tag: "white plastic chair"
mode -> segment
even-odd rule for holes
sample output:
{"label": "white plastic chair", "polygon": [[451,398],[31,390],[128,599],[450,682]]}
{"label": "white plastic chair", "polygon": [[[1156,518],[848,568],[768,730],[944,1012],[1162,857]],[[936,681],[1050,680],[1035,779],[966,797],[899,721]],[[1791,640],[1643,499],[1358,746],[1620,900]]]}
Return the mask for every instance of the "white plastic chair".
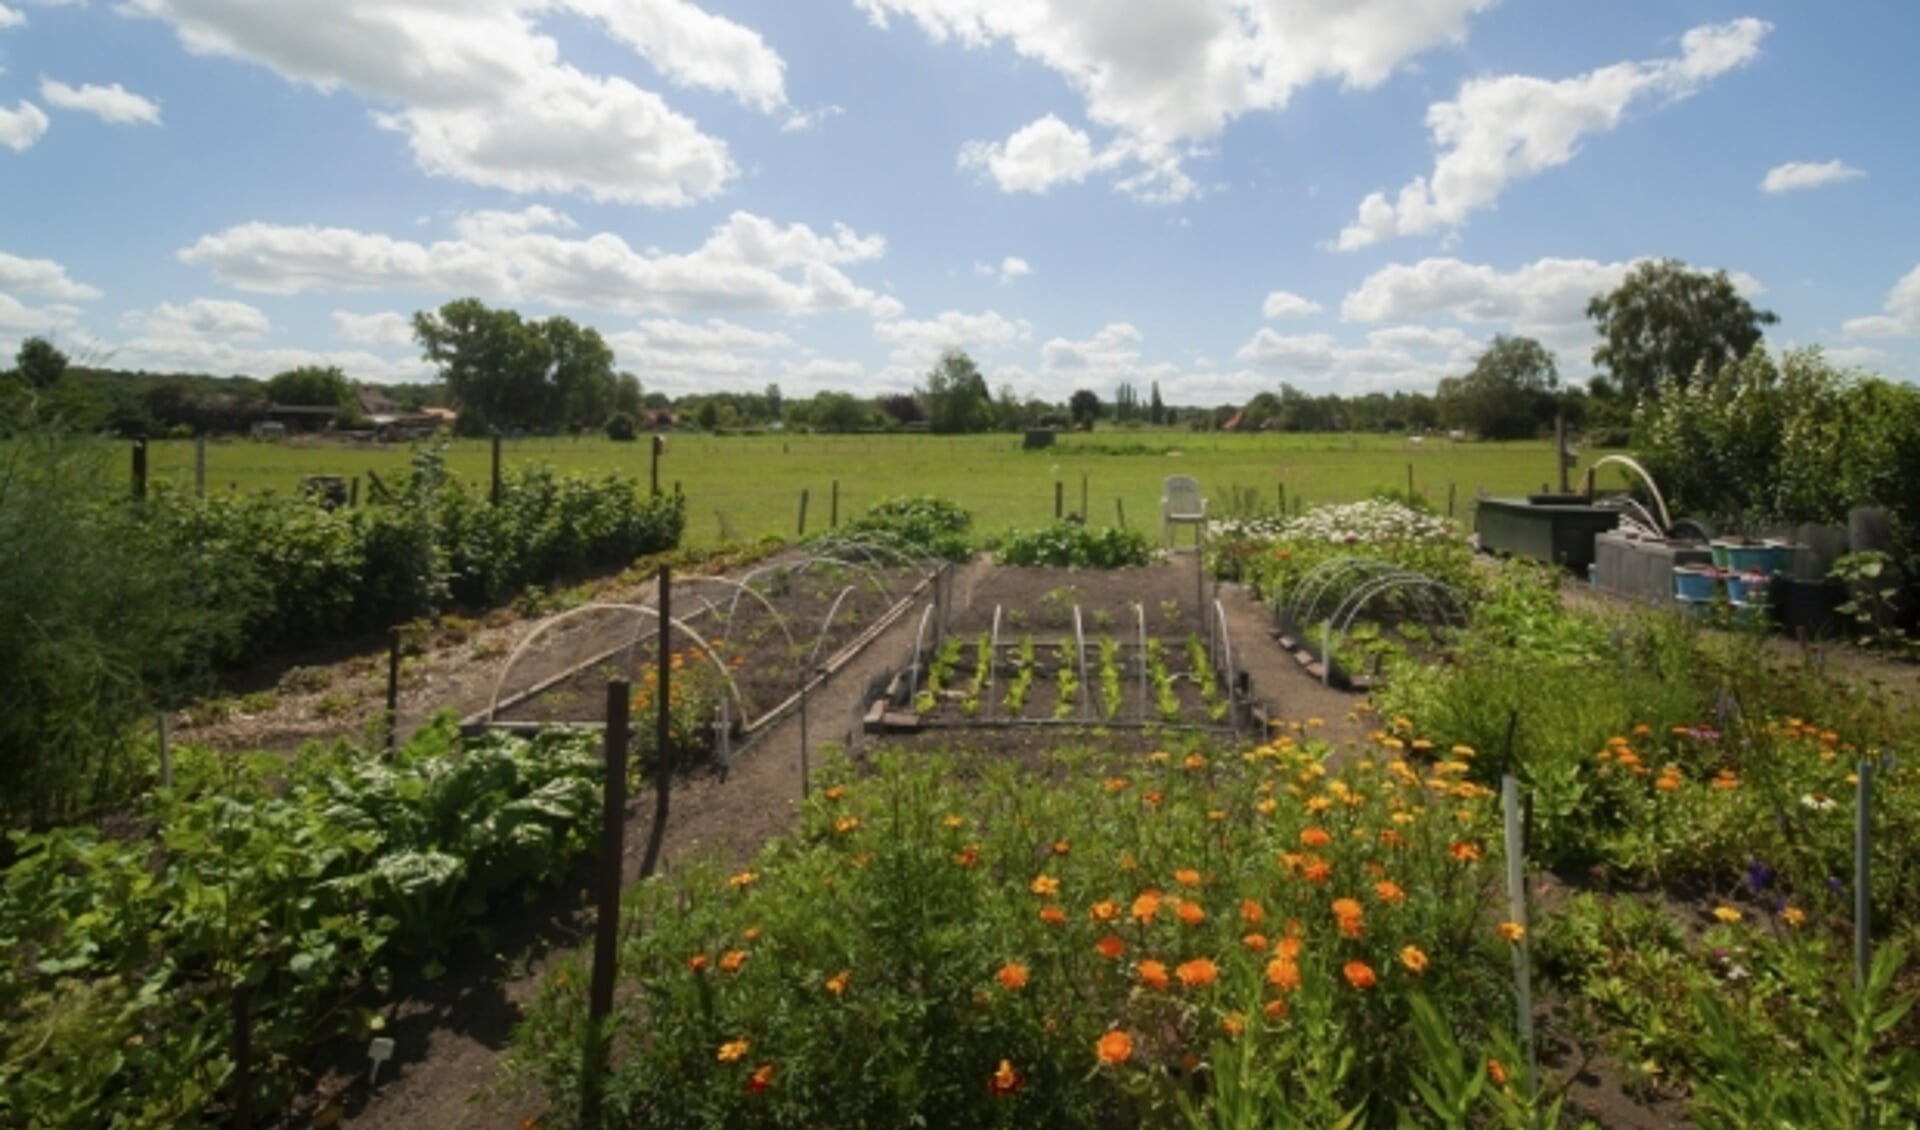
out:
{"label": "white plastic chair", "polygon": [[1207,500],[1203,497],[1197,480],[1188,476],[1169,476],[1164,481],[1161,501],[1163,518],[1163,543],[1171,544],[1171,531],[1175,525],[1183,524],[1195,527],[1195,543],[1197,548],[1203,538],[1207,512]]}

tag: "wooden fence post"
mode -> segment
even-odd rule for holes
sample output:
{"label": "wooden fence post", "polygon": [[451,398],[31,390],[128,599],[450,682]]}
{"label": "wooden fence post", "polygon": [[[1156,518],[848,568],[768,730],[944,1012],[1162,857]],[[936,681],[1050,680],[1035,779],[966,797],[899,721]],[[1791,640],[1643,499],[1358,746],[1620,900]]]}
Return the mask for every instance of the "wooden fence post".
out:
{"label": "wooden fence post", "polygon": [[491,438],[491,483],[490,500],[492,505],[496,507],[500,505],[502,500],[502,438],[496,429]]}
{"label": "wooden fence post", "polygon": [[132,495],[135,502],[143,502],[147,495],[148,463],[148,453],[146,441],[138,438],[133,444],[131,455]]}
{"label": "wooden fence post", "polygon": [[803,488],[800,494],[798,525],[798,535],[804,537],[806,532],[807,516],[810,492],[808,488]]}
{"label": "wooden fence post", "polygon": [[607,686],[603,781],[603,810],[599,850],[594,953],[590,984],[588,1034],[583,1049],[581,1126],[596,1129],[600,1122],[606,1060],[606,1024],[612,1010],[618,958],[620,899],[623,874],[627,752],[629,743],[630,686],[625,680],[611,680]]}
{"label": "wooden fence post", "polygon": [[640,872],[642,879],[651,877],[660,855],[668,813],[673,763],[671,740],[671,717],[668,706],[670,697],[671,615],[670,603],[671,585],[669,566],[662,565],[659,572],[659,589],[657,608],[659,624],[657,681],[654,689],[656,712],[656,746],[657,770],[655,814]]}

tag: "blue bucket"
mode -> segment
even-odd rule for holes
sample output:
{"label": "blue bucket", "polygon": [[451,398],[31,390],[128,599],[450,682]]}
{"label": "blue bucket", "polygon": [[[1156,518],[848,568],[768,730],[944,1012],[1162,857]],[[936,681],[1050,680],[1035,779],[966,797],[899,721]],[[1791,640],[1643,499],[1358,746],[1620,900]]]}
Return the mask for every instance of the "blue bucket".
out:
{"label": "blue bucket", "polygon": [[1727,578],[1729,599],[1736,604],[1743,605],[1766,602],[1767,596],[1767,587],[1770,579],[1764,572],[1731,573]]}
{"label": "blue bucket", "polygon": [[1713,598],[1715,581],[1717,577],[1716,570],[1702,566],[1676,566],[1673,570],[1674,592],[1676,598],[1682,601],[1695,602],[1709,601]]}

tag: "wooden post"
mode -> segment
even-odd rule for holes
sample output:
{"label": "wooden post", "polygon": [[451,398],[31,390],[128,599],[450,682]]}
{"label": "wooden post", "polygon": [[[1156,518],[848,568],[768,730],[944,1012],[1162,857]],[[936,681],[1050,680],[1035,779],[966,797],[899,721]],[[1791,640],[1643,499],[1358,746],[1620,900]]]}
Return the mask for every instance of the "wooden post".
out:
{"label": "wooden post", "polygon": [[1448,514],[1449,518],[1453,518],[1455,514],[1456,498],[1456,488],[1457,484],[1453,482],[1449,482],[1448,491]]}
{"label": "wooden post", "polygon": [[134,441],[131,454],[132,494],[136,502],[144,501],[147,494],[148,460],[147,444],[143,438]]}
{"label": "wooden post", "polygon": [[1088,498],[1089,488],[1089,474],[1083,471],[1082,480],[1081,505],[1079,512],[1083,525],[1090,518]]}
{"label": "wooden post", "polygon": [[231,1002],[233,1033],[232,1053],[233,1057],[232,1124],[235,1130],[251,1130],[251,1038],[248,993],[248,986],[244,982],[234,987]]}
{"label": "wooden post", "polygon": [[1284,481],[1280,481],[1276,483],[1277,493],[1277,514],[1284,518],[1286,511],[1286,497]]}
{"label": "wooden post", "polygon": [[502,499],[502,438],[496,429],[491,438],[491,486],[490,499],[493,506],[500,506]]}
{"label": "wooden post", "polygon": [[807,488],[803,488],[800,494],[798,525],[798,535],[804,537],[806,530],[808,505],[810,492]]}
{"label": "wooden post", "polygon": [[660,495],[659,462],[665,446],[664,437],[656,433],[652,438],[651,447],[651,468],[650,472],[651,494],[656,497]]}
{"label": "wooden post", "polygon": [[1596,469],[1591,466],[1587,469],[1585,480],[1585,493],[1590,502],[1595,497],[1596,481]]}
{"label": "wooden post", "polygon": [[1054,517],[1056,522],[1064,519],[1064,484],[1057,480],[1054,484]]}
{"label": "wooden post", "polygon": [[1124,510],[1124,500],[1116,496],[1116,508],[1118,524],[1119,528],[1124,531],[1127,527]]}
{"label": "wooden post", "polygon": [[830,529],[837,529],[839,502],[839,484],[837,479],[831,481],[830,508]]}
{"label": "wooden post", "polygon": [[389,664],[386,699],[385,722],[388,755],[391,760],[397,753],[399,718],[398,703],[403,631],[398,626],[390,629]]}
{"label": "wooden post", "polygon": [[657,684],[655,688],[657,781],[655,814],[640,872],[641,879],[650,878],[658,861],[669,811],[669,800],[673,762],[670,735],[671,718],[668,707],[670,695],[671,612],[670,607],[671,585],[669,566],[662,565],[659,572],[659,590],[657,608],[659,624]]}
{"label": "wooden post", "polygon": [[349,501],[350,508],[357,508],[359,504],[360,486],[360,477],[356,475],[352,477],[350,484]]}
{"label": "wooden post", "polygon": [[607,684],[602,823],[599,850],[594,951],[590,983],[588,1035],[583,1048],[581,1126],[599,1126],[606,1057],[606,1022],[612,1011],[618,959],[620,898],[623,874],[627,752],[629,743],[630,686],[625,680],[613,680]]}
{"label": "wooden post", "polygon": [[1407,496],[1410,504],[1415,494],[1414,483],[1414,469],[1413,465],[1410,461],[1407,465]]}
{"label": "wooden post", "polygon": [[1555,456],[1558,475],[1559,493],[1564,494],[1569,493],[1568,469],[1566,457],[1566,424],[1563,412],[1557,412],[1555,419]]}
{"label": "wooden post", "polygon": [[206,492],[206,460],[207,440],[203,434],[195,438],[195,481],[196,497],[204,499]]}

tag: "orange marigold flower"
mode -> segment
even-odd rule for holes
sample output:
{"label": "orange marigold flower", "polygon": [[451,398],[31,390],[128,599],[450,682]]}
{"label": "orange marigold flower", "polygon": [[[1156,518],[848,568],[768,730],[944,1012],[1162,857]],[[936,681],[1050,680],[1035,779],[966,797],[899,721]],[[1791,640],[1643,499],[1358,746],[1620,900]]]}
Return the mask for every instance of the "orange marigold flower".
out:
{"label": "orange marigold flower", "polygon": [[1250,925],[1260,925],[1265,921],[1266,913],[1261,905],[1253,899],[1242,899],[1239,905],[1239,913],[1242,920]]}
{"label": "orange marigold flower", "polygon": [[1465,841],[1456,841],[1450,846],[1449,853],[1455,861],[1465,863],[1479,862],[1482,858],[1482,851],[1476,844]]}
{"label": "orange marigold flower", "polygon": [[1160,805],[1164,798],[1162,793],[1158,791],[1150,791],[1143,794],[1142,801],[1150,807],[1156,807]]}
{"label": "orange marigold flower", "polygon": [[1230,1039],[1237,1039],[1243,1034],[1245,1026],[1245,1018],[1242,1013],[1235,1011],[1224,1015],[1221,1020],[1222,1029]]}
{"label": "orange marigold flower", "polygon": [[1428,957],[1424,952],[1414,945],[1407,945],[1400,950],[1399,958],[1402,964],[1410,971],[1417,974],[1423,972],[1428,966]]}
{"label": "orange marigold flower", "polygon": [[742,935],[744,939],[750,942],[757,940],[761,933],[760,929],[756,926],[750,926],[742,931]]}
{"label": "orange marigold flower", "polygon": [[1189,988],[1199,988],[1209,986],[1217,980],[1218,968],[1212,960],[1204,957],[1193,959],[1182,963],[1175,969],[1175,974],[1183,986]]}
{"label": "orange marigold flower", "polygon": [[1739,777],[1731,769],[1722,769],[1712,782],[1712,788],[1719,790],[1729,790],[1739,787]]}
{"label": "orange marigold flower", "polygon": [[1279,1022],[1286,1017],[1288,1010],[1288,1002],[1283,998],[1276,998],[1266,1003],[1263,1007],[1263,1015],[1271,1022]]}
{"label": "orange marigold flower", "polygon": [[1278,809],[1278,801],[1271,797],[1266,797],[1256,802],[1255,809],[1261,816],[1270,816]]}
{"label": "orange marigold flower", "polygon": [[826,979],[824,983],[826,989],[837,997],[844,995],[850,983],[850,970],[843,970]]}
{"label": "orange marigold flower", "polygon": [[980,845],[971,843],[963,846],[961,850],[955,853],[953,857],[954,862],[964,868],[974,867],[980,860]]}
{"label": "orange marigold flower", "polygon": [[1102,956],[1115,961],[1125,953],[1126,947],[1125,941],[1115,934],[1106,934],[1096,942],[1096,949]]}
{"label": "orange marigold flower", "polygon": [[1257,953],[1264,952],[1268,944],[1266,935],[1258,933],[1250,933],[1242,937],[1242,941],[1244,946],[1251,951]]}
{"label": "orange marigold flower", "polygon": [[719,1062],[728,1063],[736,1062],[744,1057],[750,1048],[749,1040],[742,1038],[723,1043],[718,1049],[717,1058]]}
{"label": "orange marigold flower", "polygon": [[1732,906],[1722,905],[1714,909],[1713,914],[1716,919],[1725,924],[1731,924],[1738,923],[1742,918],[1742,913]]}
{"label": "orange marigold flower", "polygon": [[1161,897],[1157,892],[1149,891],[1141,894],[1133,901],[1130,911],[1130,916],[1142,924],[1151,923],[1160,911]]}
{"label": "orange marigold flower", "polygon": [[1183,886],[1194,887],[1201,885],[1202,879],[1199,871],[1189,868],[1183,868],[1175,871],[1174,875],[1176,882]]}
{"label": "orange marigold flower", "polygon": [[1511,943],[1519,943],[1526,935],[1526,929],[1522,924],[1512,921],[1505,921],[1499,924],[1498,930],[1502,938]]}
{"label": "orange marigold flower", "polygon": [[719,968],[723,971],[729,973],[736,973],[744,964],[748,956],[744,951],[732,950],[723,955],[719,962]]}
{"label": "orange marigold flower", "polygon": [[1807,914],[1798,907],[1789,906],[1783,910],[1781,917],[1784,922],[1791,927],[1798,928],[1804,925],[1807,920]]}
{"label": "orange marigold flower", "polygon": [[1057,856],[1065,856],[1070,853],[1071,847],[1069,840],[1061,839],[1055,841],[1052,846],[1053,854]]}
{"label": "orange marigold flower", "polygon": [[858,816],[847,816],[836,819],[834,826],[836,832],[842,834],[849,833],[859,828],[861,822]]}
{"label": "orange marigold flower", "polygon": [[1276,957],[1268,962],[1265,971],[1265,979],[1276,988],[1283,992],[1297,991],[1302,985],[1301,973],[1298,966],[1291,960]]}
{"label": "orange marigold flower", "polygon": [[1188,926],[1196,926],[1206,921],[1206,915],[1203,907],[1196,902],[1188,900],[1182,900],[1179,904],[1176,912],[1180,920]]}
{"label": "orange marigold flower", "polygon": [[1136,969],[1137,978],[1143,985],[1156,990],[1165,991],[1169,985],[1168,971],[1162,962],[1150,959],[1139,962]]}
{"label": "orange marigold flower", "polygon": [[1043,896],[1052,896],[1057,894],[1059,889],[1059,879],[1045,875],[1036,876],[1031,882],[1029,888],[1032,894]]}
{"label": "orange marigold flower", "polygon": [[1282,938],[1275,946],[1274,951],[1278,957],[1288,961],[1296,961],[1303,950],[1303,941],[1298,935],[1289,935]]}
{"label": "orange marigold flower", "polygon": [[1508,1072],[1500,1060],[1490,1058],[1487,1062],[1487,1073],[1489,1078],[1496,1086],[1504,1087],[1508,1084],[1509,1078]]}
{"label": "orange marigold flower", "polygon": [[1106,1032],[1096,1043],[1096,1055],[1100,1062],[1107,1065],[1116,1065],[1126,1062],[1133,1054],[1133,1041],[1128,1033],[1118,1030]]}
{"label": "orange marigold flower", "polygon": [[1116,777],[1105,780],[1103,787],[1106,792],[1110,794],[1121,792],[1130,787],[1130,781],[1124,777]]}
{"label": "orange marigold flower", "polygon": [[1194,771],[1204,768],[1207,764],[1207,759],[1199,753],[1190,753],[1183,761],[1183,765],[1187,770]]}
{"label": "orange marigold flower", "polygon": [[1109,899],[1104,899],[1095,903],[1090,907],[1089,914],[1091,919],[1098,922],[1110,922],[1119,916],[1120,909],[1116,901]]}
{"label": "orange marigold flower", "polygon": [[1049,905],[1042,908],[1039,914],[1040,919],[1048,925],[1061,926],[1066,924],[1068,917],[1064,909],[1056,905]]}
{"label": "orange marigold flower", "polygon": [[1009,992],[1017,991],[1027,986],[1029,978],[1029,972],[1025,966],[1017,962],[1008,962],[1002,966],[996,974],[996,978],[1001,986]]}
{"label": "orange marigold flower", "polygon": [[1376,977],[1374,970],[1364,962],[1355,960],[1347,962],[1342,969],[1343,976],[1354,989],[1363,991],[1375,987]]}
{"label": "orange marigold flower", "polygon": [[1363,906],[1358,900],[1348,897],[1334,899],[1331,908],[1336,919],[1359,918],[1363,915]]}
{"label": "orange marigold flower", "polygon": [[1323,828],[1316,826],[1311,826],[1302,830],[1298,838],[1303,847],[1316,848],[1328,846],[1331,842],[1331,835]]}
{"label": "orange marigold flower", "polygon": [[689,957],[686,962],[687,968],[696,974],[704,971],[710,966],[710,957],[704,953],[698,953]]}
{"label": "orange marigold flower", "polygon": [[1374,885],[1375,894],[1381,901],[1391,905],[1398,905],[1404,902],[1406,897],[1405,891],[1397,884],[1389,880],[1383,879]]}
{"label": "orange marigold flower", "polygon": [[1333,868],[1325,861],[1318,858],[1310,858],[1303,866],[1301,873],[1303,878],[1315,885],[1325,884],[1331,877]]}
{"label": "orange marigold flower", "polygon": [[758,1093],[766,1090],[774,1080],[776,1073],[775,1065],[768,1063],[759,1066],[750,1076],[746,1085],[749,1093]]}
{"label": "orange marigold flower", "polygon": [[1390,847],[1401,847],[1405,841],[1396,829],[1386,828],[1381,831],[1379,835],[1380,842],[1384,845]]}
{"label": "orange marigold flower", "polygon": [[735,888],[745,888],[752,885],[759,877],[750,870],[732,875],[729,879],[729,884]]}
{"label": "orange marigold flower", "polygon": [[964,827],[966,823],[965,817],[955,814],[946,817],[943,822],[945,826],[950,829],[958,829]]}
{"label": "orange marigold flower", "polygon": [[1022,1077],[1014,1068],[1009,1060],[1001,1059],[997,1068],[989,1077],[989,1087],[992,1093],[998,1096],[1010,1095],[1019,1088],[1022,1082]]}

